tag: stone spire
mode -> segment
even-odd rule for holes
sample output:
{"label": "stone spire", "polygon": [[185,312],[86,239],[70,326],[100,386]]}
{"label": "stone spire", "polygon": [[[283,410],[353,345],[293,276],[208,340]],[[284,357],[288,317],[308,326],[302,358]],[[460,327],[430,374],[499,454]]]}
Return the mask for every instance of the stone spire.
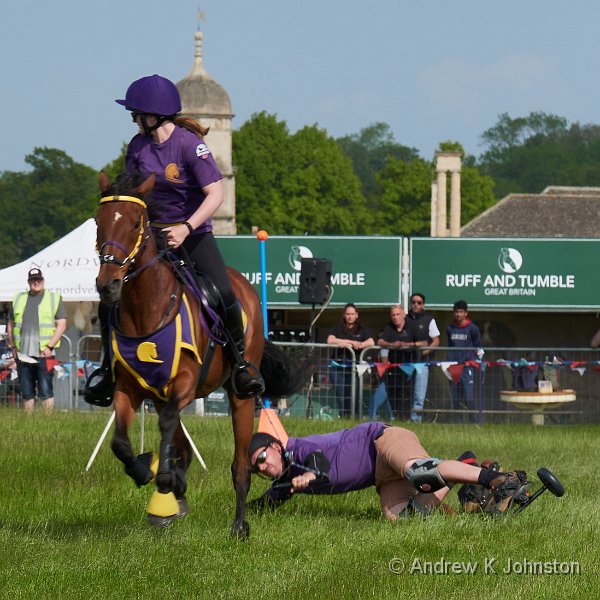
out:
{"label": "stone spire", "polygon": [[[192,117],[211,129],[205,139],[214,156],[223,176],[224,202],[213,218],[215,234],[236,234],[235,213],[235,182],[232,165],[232,120],[233,116],[231,102],[225,89],[209,75],[203,64],[203,35],[198,26],[195,36],[194,62],[191,70],[183,79],[176,84],[180,94],[182,103],[182,115]],[[198,19],[204,19],[201,12]]]}

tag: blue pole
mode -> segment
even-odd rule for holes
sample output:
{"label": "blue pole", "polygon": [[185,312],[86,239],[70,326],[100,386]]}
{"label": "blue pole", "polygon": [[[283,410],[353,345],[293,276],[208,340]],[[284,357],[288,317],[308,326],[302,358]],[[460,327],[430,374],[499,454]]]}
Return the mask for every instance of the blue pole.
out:
{"label": "blue pole", "polygon": [[268,237],[267,231],[261,230],[257,234],[257,238],[259,241],[260,269],[261,277],[261,298],[263,319],[264,333],[265,340],[268,338],[268,326],[267,303],[267,293],[266,270],[266,241]]}

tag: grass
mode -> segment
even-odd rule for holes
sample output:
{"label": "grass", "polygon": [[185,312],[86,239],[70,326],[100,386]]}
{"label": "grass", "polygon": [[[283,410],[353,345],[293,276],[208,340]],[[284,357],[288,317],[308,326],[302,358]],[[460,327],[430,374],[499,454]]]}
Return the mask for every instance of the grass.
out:
{"label": "grass", "polygon": [[[84,469],[109,414],[57,413],[48,418],[38,413],[28,418],[20,411],[1,409],[0,414],[0,598],[202,598],[275,598],[288,600],[311,598],[557,598],[600,598],[597,546],[600,513],[597,500],[596,467],[600,462],[598,426],[557,427],[507,426],[474,427],[429,424],[413,427],[432,456],[453,457],[470,447],[482,458],[498,459],[506,466],[526,469],[533,476],[537,468],[545,465],[559,475],[568,493],[560,500],[547,493],[519,516],[491,520],[473,515],[448,516],[441,514],[389,524],[380,517],[377,497],[373,489],[332,497],[297,497],[275,513],[250,516],[251,538],[243,543],[228,538],[233,513],[233,496],[229,467],[233,446],[229,419],[186,417],[186,425],[210,469],[206,474],[194,460],[189,477],[190,516],[166,530],[152,530],[145,522],[145,507],[153,486],[137,489],[105,443],[89,473]],[[578,574],[502,573],[511,560],[523,566],[525,561],[578,563]],[[329,431],[352,423],[299,420],[285,421],[290,435]],[[475,574],[453,573],[448,565],[445,573],[422,573],[428,562],[439,571],[446,561],[478,563]],[[158,447],[156,415],[146,417],[145,450]],[[250,496],[255,497],[265,489],[267,482],[255,479]],[[139,449],[139,429],[132,427],[133,446]],[[390,562],[402,571],[396,574],[390,571]],[[483,569],[490,559],[495,572]],[[448,499],[456,507],[456,491]]]}

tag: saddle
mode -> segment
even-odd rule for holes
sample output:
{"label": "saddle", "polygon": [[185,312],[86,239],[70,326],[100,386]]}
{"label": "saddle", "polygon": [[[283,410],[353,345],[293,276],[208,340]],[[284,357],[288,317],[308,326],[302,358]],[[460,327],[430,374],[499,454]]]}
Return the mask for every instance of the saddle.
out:
{"label": "saddle", "polygon": [[161,232],[157,232],[157,244],[159,253],[163,255],[172,268],[178,280],[189,289],[199,302],[202,323],[206,328],[210,338],[220,345],[230,342],[227,329],[224,325],[225,321],[225,306],[220,291],[210,277],[196,272],[191,259],[185,248],[181,247],[174,251],[167,247],[166,236]]}

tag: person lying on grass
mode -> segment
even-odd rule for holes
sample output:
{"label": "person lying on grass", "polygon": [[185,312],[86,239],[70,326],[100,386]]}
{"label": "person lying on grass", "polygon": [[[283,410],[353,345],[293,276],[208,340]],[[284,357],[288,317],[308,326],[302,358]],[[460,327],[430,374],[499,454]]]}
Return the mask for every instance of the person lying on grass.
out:
{"label": "person lying on grass", "polygon": [[505,473],[478,467],[472,452],[466,452],[457,460],[443,460],[429,456],[414,433],[408,429],[387,425],[381,422],[370,422],[332,433],[289,438],[285,448],[279,440],[267,433],[256,432],[250,440],[249,455],[252,471],[272,480],[273,484],[264,495],[250,502],[248,508],[259,512],[266,508],[275,509],[296,494],[337,494],[363,489],[374,485],[379,496],[383,515],[391,521],[418,512],[425,513],[442,502],[454,483],[475,484],[489,490],[488,503],[482,509],[493,514],[504,514],[516,497],[522,497],[529,483],[524,472],[516,471]]}

